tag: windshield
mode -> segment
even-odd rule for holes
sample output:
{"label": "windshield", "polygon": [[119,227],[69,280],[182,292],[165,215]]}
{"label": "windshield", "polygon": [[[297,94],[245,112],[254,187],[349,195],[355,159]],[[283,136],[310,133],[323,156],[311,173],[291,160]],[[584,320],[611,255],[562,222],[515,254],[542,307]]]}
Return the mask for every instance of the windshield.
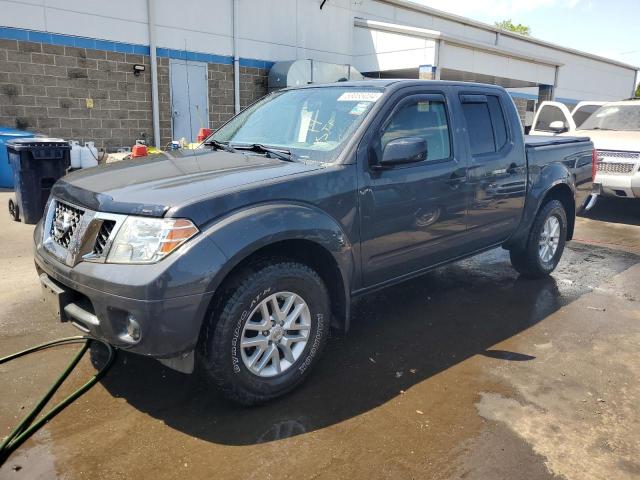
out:
{"label": "windshield", "polygon": [[625,131],[640,131],[640,103],[636,105],[615,105],[603,106],[591,115],[580,127],[581,130],[593,130],[593,129]]}
{"label": "windshield", "polygon": [[346,141],[351,135],[382,94],[382,90],[369,88],[340,87],[336,86],[282,91],[266,97],[239,114],[215,133],[211,139],[237,146],[259,144],[269,147],[289,150],[298,159],[307,159],[330,162],[334,160]]}

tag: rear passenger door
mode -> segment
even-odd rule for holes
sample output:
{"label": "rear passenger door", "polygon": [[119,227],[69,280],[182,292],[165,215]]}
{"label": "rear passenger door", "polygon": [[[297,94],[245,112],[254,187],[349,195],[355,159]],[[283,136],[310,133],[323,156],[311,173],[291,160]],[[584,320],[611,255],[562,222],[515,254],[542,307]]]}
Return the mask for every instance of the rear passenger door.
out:
{"label": "rear passenger door", "polygon": [[495,95],[471,92],[461,92],[459,96],[464,118],[471,157],[468,176],[470,194],[467,219],[468,236],[472,245],[478,249],[503,241],[514,231],[520,220],[526,193],[526,167],[524,146],[519,119],[511,98],[496,91]]}

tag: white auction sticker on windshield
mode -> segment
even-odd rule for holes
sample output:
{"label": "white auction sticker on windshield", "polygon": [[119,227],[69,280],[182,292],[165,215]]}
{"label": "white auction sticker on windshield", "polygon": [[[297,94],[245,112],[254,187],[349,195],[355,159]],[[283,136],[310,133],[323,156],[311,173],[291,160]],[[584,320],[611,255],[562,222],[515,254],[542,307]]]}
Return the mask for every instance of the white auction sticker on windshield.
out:
{"label": "white auction sticker on windshield", "polygon": [[352,92],[344,92],[338,99],[338,101],[365,102],[374,102],[378,100],[382,96],[382,92],[368,91],[354,91]]}
{"label": "white auction sticker on windshield", "polygon": [[360,115],[364,113],[369,107],[371,103],[372,102],[359,102],[353,107],[349,113],[352,115]]}

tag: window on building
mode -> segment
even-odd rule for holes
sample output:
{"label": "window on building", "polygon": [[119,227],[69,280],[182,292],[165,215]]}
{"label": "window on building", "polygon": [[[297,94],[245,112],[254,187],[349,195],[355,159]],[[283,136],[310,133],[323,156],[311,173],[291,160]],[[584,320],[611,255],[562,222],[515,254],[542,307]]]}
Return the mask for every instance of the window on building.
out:
{"label": "window on building", "polygon": [[420,137],[426,140],[428,153],[426,162],[441,160],[449,158],[451,149],[450,145],[449,130],[445,105],[443,101],[418,100],[408,102],[394,113],[386,123],[382,131],[381,142],[382,151],[387,143],[394,139],[406,137]]}

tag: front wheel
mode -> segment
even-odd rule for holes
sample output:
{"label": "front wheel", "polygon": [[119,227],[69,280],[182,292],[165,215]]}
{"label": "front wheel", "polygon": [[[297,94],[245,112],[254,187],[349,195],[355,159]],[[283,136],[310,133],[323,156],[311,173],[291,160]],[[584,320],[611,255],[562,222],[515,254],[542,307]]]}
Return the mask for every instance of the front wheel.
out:
{"label": "front wheel", "polygon": [[282,395],[296,387],[306,376],[317,360],[329,334],[330,320],[329,297],[325,286],[316,272],[307,266],[299,263],[282,261],[269,264],[258,269],[244,279],[240,278],[232,290],[224,296],[205,327],[200,344],[199,359],[205,373],[222,391],[231,400],[247,405],[259,404]]}
{"label": "front wheel", "polygon": [[510,250],[511,263],[518,272],[524,276],[532,278],[537,278],[549,275],[557,266],[562,255],[566,241],[567,227],[567,221],[565,209],[561,202],[557,200],[551,200],[540,209],[532,225],[525,249],[514,249]]}

